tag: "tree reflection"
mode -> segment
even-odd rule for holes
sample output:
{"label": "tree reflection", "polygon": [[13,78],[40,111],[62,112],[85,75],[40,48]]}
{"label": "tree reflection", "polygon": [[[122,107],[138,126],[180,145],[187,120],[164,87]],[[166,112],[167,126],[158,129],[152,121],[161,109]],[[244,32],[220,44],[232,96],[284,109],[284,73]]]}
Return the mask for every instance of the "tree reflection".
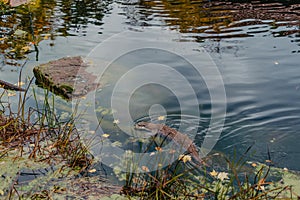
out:
{"label": "tree reflection", "polygon": [[[299,10],[300,4],[292,1],[283,1],[279,0],[267,1],[257,1],[249,3],[248,1],[238,0],[224,1],[192,0],[163,0],[159,1],[140,1],[140,5],[138,9],[134,14],[139,13],[141,19],[148,19],[148,25],[151,25],[153,16],[158,16],[168,26],[172,29],[176,29],[183,33],[197,33],[196,38],[215,38],[238,37],[250,37],[264,30],[252,31],[247,30],[248,26],[259,25],[266,25],[270,28],[265,32],[272,32],[273,36],[289,35],[299,32],[299,28],[295,30],[295,26],[299,26]],[[285,30],[276,31],[276,29],[285,25]],[[144,12],[145,7],[148,12]],[[288,27],[293,26],[292,30]]]}
{"label": "tree reflection", "polygon": [[[32,52],[36,52],[37,54],[36,58],[38,59],[38,45],[40,41],[48,39],[53,40],[58,36],[71,36],[79,34],[79,30],[83,30],[87,28],[89,24],[92,24],[98,26],[102,25],[102,19],[105,13],[109,11],[108,5],[112,2],[110,1],[76,0],[59,1],[55,0],[35,0],[30,3],[14,8],[9,7],[8,2],[0,2],[0,10],[1,8],[0,17],[1,18],[0,25],[0,45],[1,53],[4,54],[6,59],[20,59],[26,57],[26,54]],[[54,45],[54,43],[50,43],[50,45]]]}

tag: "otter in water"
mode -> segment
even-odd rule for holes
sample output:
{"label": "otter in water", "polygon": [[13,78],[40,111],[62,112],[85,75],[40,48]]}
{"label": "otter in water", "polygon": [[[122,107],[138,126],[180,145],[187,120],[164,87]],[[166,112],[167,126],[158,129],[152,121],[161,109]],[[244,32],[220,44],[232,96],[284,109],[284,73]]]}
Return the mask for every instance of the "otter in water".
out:
{"label": "otter in water", "polygon": [[140,122],[135,125],[135,129],[139,130],[143,130],[151,132],[154,136],[166,137],[166,138],[171,140],[173,141],[181,147],[179,148],[185,149],[183,150],[187,152],[186,154],[190,155],[195,161],[196,166],[197,165],[201,165],[203,164],[203,160],[201,159],[196,147],[192,140],[186,135],[181,133],[174,129],[162,124],[157,124],[146,122]]}

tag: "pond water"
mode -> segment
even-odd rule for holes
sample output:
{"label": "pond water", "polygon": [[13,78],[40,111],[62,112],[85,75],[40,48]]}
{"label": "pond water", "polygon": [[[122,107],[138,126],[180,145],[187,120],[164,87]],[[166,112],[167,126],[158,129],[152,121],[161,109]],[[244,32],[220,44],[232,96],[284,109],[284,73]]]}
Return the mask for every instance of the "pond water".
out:
{"label": "pond water", "polygon": [[[126,0],[114,1],[52,1],[40,2],[1,16],[1,52],[0,79],[15,83],[21,68],[17,66],[25,61],[22,56],[30,58],[23,70],[23,78],[32,77],[32,68],[38,64],[63,57],[79,55],[86,56],[96,64],[95,72],[104,70],[102,63],[109,62],[123,51],[146,47],[154,47],[123,56],[113,62],[104,73],[102,80],[105,87],[96,93],[96,103],[103,107],[117,109],[118,113],[130,112],[117,115],[116,119],[120,120],[120,125],[128,126],[130,122],[149,120],[160,123],[165,121],[158,120],[158,116],[166,116],[165,123],[180,130],[195,138],[195,143],[201,146],[213,120],[218,127],[224,121],[223,129],[213,149],[230,154],[236,151],[241,154],[251,145],[256,152],[254,158],[260,161],[268,159],[268,150],[276,166],[285,167],[300,171],[300,151],[297,145],[300,140],[300,71],[299,67],[300,49],[300,5],[291,1],[255,1],[251,3],[242,0],[214,1],[183,1],[177,0],[167,1],[163,0],[153,1]],[[23,30],[34,35],[26,36],[23,46],[17,47],[10,35],[17,30]],[[157,51],[159,47],[182,55],[188,60],[192,59],[199,64],[200,68],[194,68],[187,61],[165,51]],[[221,92],[223,83],[226,95],[225,103],[221,97],[211,95],[216,91]],[[214,65],[220,74],[208,74],[204,70]],[[33,51],[24,55],[28,40],[31,51],[37,43],[38,53]],[[136,66],[143,66],[140,71],[129,71]],[[222,114],[226,109],[226,117]]]}

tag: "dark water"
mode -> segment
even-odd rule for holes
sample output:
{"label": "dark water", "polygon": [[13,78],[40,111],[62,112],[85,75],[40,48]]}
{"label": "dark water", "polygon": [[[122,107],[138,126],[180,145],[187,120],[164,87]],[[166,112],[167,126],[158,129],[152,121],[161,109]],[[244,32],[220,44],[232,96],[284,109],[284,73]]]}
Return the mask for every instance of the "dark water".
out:
{"label": "dark water", "polygon": [[[23,69],[23,77],[32,76],[32,69],[35,65],[66,56],[78,55],[95,57],[91,50],[115,34],[125,31],[131,36],[121,35],[113,45],[99,51],[101,59],[109,61],[115,53],[124,47],[135,47],[136,43],[155,47],[165,45],[174,50],[185,49],[185,55],[193,55],[199,51],[199,62],[205,60],[206,52],[212,59],[221,75],[226,93],[226,115],[222,133],[213,149],[231,154],[236,149],[240,154],[251,145],[256,152],[255,159],[262,161],[269,159],[267,155],[269,149],[271,158],[277,166],[300,170],[300,151],[297,145],[300,139],[300,71],[299,67],[300,39],[300,5],[294,1],[254,1],[250,3],[246,1],[140,1],[136,0],[126,1],[52,1],[42,2],[34,7],[25,7],[14,12],[1,15],[1,53],[0,79],[16,83],[20,69],[17,65],[25,61],[20,57],[28,57],[29,61]],[[161,115],[167,115],[165,123],[176,128],[182,125],[181,130],[188,134],[198,131],[195,142],[200,146],[212,120],[212,109],[210,91],[219,89],[218,84],[211,87],[189,64],[175,58],[171,55],[149,50],[136,54],[132,57],[123,57],[115,62],[116,66],[107,71],[103,79],[107,85],[96,97],[100,105],[106,107],[111,107],[111,97],[115,84],[127,72],[135,66],[154,62],[171,66],[187,79],[195,93],[196,102],[189,90],[183,89],[184,82],[171,76],[172,72],[162,71],[158,75],[154,73],[148,74],[139,73],[128,76],[126,80],[137,80],[136,77],[146,80],[157,77],[174,84],[171,89],[157,84],[139,85],[130,96],[129,111],[133,121],[151,118],[154,122],[161,122],[156,118]],[[29,33],[22,41],[27,46],[29,41],[32,53],[26,54],[10,50],[17,48],[13,42],[17,39],[11,36],[18,28]],[[122,110],[125,93],[114,96],[119,104],[114,106]],[[222,121],[220,104],[217,99],[215,120]],[[34,49],[34,44],[38,44],[38,54]],[[216,78],[215,74],[208,78],[212,81]],[[127,81],[128,87],[136,83]],[[161,44],[160,36],[166,44]],[[196,116],[195,108],[200,110]]]}

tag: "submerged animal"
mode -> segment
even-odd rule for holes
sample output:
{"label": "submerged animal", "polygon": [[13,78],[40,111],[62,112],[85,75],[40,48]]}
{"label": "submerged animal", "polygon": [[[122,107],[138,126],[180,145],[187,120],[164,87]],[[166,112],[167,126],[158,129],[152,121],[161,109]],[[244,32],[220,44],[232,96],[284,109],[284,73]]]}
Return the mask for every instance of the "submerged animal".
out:
{"label": "submerged animal", "polygon": [[194,161],[195,165],[200,165],[204,164],[203,160],[201,159],[199,154],[197,148],[193,142],[187,135],[183,134],[178,131],[163,124],[156,124],[148,122],[140,122],[135,125],[135,129],[139,130],[143,130],[151,132],[154,136],[157,136],[164,137],[175,142],[178,145],[186,152],[186,154],[191,156]]}

